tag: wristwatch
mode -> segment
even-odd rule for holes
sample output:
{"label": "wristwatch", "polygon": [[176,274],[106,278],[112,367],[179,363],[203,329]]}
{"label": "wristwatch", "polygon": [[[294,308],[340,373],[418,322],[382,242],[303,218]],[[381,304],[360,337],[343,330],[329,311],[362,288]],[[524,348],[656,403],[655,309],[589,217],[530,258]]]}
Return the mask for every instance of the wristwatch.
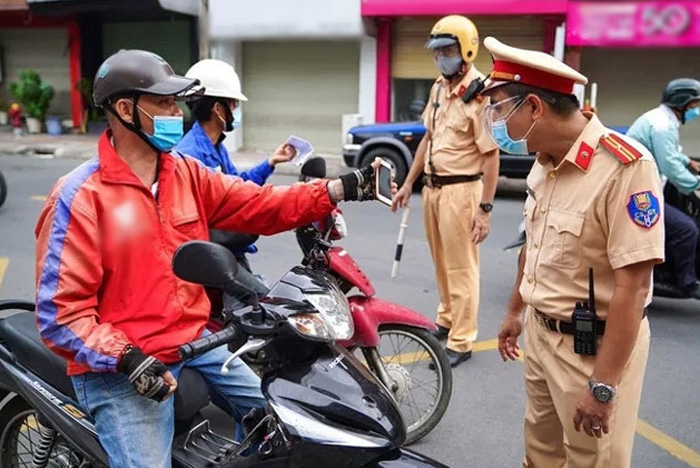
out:
{"label": "wristwatch", "polygon": [[605,403],[610,403],[615,397],[617,392],[616,388],[607,384],[590,379],[589,382],[589,388],[593,396],[598,402]]}
{"label": "wristwatch", "polygon": [[493,209],[493,204],[489,203],[480,203],[479,206],[485,213],[490,213]]}

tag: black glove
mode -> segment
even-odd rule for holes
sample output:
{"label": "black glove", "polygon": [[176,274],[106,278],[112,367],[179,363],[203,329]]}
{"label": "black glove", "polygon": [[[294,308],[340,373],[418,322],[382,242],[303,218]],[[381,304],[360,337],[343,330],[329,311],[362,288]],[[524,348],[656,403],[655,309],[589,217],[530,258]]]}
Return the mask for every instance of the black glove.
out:
{"label": "black glove", "polygon": [[127,375],[129,380],[140,395],[154,400],[159,402],[163,400],[168,393],[170,387],[165,381],[161,375],[169,370],[162,362],[151,356],[146,356],[138,347],[130,347],[122,356],[117,366],[117,370]]}
{"label": "black glove", "polygon": [[361,168],[340,176],[339,178],[343,185],[344,195],[344,201],[360,201],[373,200],[376,198],[375,193],[375,169],[370,165],[366,165]]}

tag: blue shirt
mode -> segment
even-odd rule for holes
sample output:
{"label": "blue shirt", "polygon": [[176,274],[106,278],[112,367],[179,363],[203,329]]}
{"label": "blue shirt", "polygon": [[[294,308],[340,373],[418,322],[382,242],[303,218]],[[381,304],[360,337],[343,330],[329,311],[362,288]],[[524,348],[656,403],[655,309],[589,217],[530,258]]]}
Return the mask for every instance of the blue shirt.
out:
{"label": "blue shirt", "polygon": [[691,158],[682,153],[679,140],[679,131],[680,123],[678,118],[670,108],[663,104],[658,107],[647,112],[637,119],[629,129],[627,135],[638,141],[649,150],[656,160],[661,176],[669,181],[682,193],[689,194],[700,187],[700,178],[687,169]]}
{"label": "blue shirt", "polygon": [[274,170],[267,160],[264,161],[247,171],[238,172],[230,158],[228,152],[221,141],[214,145],[204,130],[198,122],[195,122],[191,129],[182,139],[178,144],[175,149],[184,154],[192,156],[199,160],[205,165],[215,170],[223,172],[224,174],[238,176],[247,181],[251,181],[259,185],[263,185],[267,180]]}

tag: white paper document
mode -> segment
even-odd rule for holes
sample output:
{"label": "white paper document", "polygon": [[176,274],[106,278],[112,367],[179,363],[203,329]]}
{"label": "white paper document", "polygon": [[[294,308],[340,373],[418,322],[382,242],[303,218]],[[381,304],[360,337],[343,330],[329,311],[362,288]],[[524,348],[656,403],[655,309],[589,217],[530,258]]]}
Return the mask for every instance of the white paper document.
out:
{"label": "white paper document", "polygon": [[296,151],[296,155],[290,162],[300,166],[304,163],[309,156],[313,154],[314,150],[313,146],[307,141],[299,137],[292,135],[287,139],[285,143],[290,145],[294,147]]}

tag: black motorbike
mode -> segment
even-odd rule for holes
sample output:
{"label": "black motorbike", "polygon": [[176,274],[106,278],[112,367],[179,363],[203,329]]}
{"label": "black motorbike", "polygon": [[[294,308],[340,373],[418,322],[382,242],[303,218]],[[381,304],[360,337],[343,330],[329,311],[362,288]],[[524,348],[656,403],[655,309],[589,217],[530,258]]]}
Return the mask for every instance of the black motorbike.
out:
{"label": "black motorbike", "polygon": [[0,207],[3,205],[6,199],[7,195],[7,185],[4,177],[1,171],[0,172]]}
{"label": "black motorbike", "polygon": [[[181,372],[175,398],[176,425],[172,451],[174,467],[191,468],[217,467],[242,468],[247,467],[448,468],[443,464],[401,448],[406,436],[406,428],[391,394],[362,363],[334,341],[353,334],[353,324],[347,300],[332,280],[319,272],[298,265],[287,273],[264,298],[243,309],[229,308],[230,293],[243,286],[237,280],[238,264],[227,248],[209,242],[191,241],[180,247],[173,260],[174,271],[181,279],[224,291],[225,327],[220,331],[180,347],[180,355],[185,361],[226,343],[235,357],[254,351],[263,364],[262,390],[268,402],[267,410],[248,415],[243,423],[245,438],[239,443],[213,431],[201,411],[209,402],[206,384],[196,371],[185,368]],[[92,418],[76,401],[70,380],[65,374],[65,362],[42,344],[36,329],[33,303],[20,301],[0,302],[0,310],[25,310],[0,321],[0,467],[82,468],[107,466],[107,457],[99,443]],[[226,372],[228,361],[221,369]]]}
{"label": "black motorbike", "polygon": [[[654,278],[653,295],[657,297],[678,298],[686,298],[687,294],[679,287],[675,283],[675,278],[674,265],[668,261],[654,267]],[[695,220],[699,228],[700,226],[700,199],[695,193],[687,195],[682,194],[670,184],[667,184],[664,193],[665,202],[677,208]],[[518,249],[526,243],[526,235],[523,221],[520,225],[518,236],[509,244],[503,250],[509,250]],[[700,242],[695,252],[696,266],[696,272],[700,273]]]}

